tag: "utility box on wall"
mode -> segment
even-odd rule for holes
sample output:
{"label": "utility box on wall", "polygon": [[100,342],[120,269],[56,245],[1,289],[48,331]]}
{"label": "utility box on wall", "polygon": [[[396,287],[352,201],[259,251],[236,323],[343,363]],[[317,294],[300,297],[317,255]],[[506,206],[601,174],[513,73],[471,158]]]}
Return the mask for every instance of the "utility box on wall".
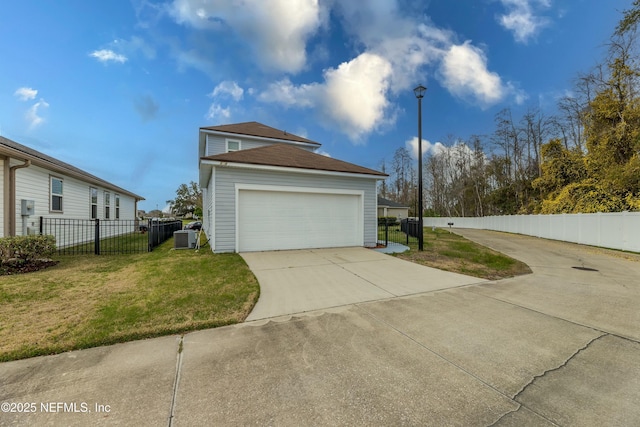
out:
{"label": "utility box on wall", "polygon": [[21,215],[24,216],[30,216],[34,215],[35,211],[35,204],[34,200],[30,200],[22,199],[21,202]]}

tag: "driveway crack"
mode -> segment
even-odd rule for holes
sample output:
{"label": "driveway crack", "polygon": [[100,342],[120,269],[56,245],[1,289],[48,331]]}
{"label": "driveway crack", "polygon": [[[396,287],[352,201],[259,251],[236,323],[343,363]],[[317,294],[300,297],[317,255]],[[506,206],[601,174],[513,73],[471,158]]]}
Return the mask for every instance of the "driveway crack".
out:
{"label": "driveway crack", "polygon": [[502,420],[506,417],[512,414],[516,413],[524,408],[530,411],[545,420],[551,425],[556,426],[559,425],[545,416],[518,402],[514,402],[518,404],[518,407],[501,415],[497,420],[487,427],[493,427],[499,425]]}
{"label": "driveway crack", "polygon": [[522,404],[518,404],[518,407],[501,415],[496,421],[489,425],[487,426],[489,427],[493,427],[499,424],[502,419],[509,415],[517,412],[522,408]]}
{"label": "driveway crack", "polygon": [[524,386],[520,391],[513,396],[513,400],[519,403],[518,399],[521,394],[530,386],[540,379],[544,377],[548,374],[559,370],[565,367],[572,359],[592,345],[596,341],[610,334],[604,333],[589,341],[586,345],[579,349],[575,352],[560,365],[554,368],[547,370],[541,374],[533,377],[531,381]]}
{"label": "driveway crack", "polygon": [[174,414],[177,394],[178,390],[182,364],[184,345],[184,335],[181,334],[177,352],[176,368],[173,387],[172,397],[170,407],[169,417],[168,422],[168,427],[172,427],[173,423]]}

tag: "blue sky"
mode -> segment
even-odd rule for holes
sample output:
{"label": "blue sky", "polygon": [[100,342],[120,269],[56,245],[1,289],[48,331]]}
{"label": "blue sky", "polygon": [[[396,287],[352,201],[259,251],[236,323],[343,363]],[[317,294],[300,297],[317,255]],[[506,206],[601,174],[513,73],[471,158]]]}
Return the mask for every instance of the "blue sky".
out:
{"label": "blue sky", "polygon": [[164,207],[179,185],[197,179],[198,127],[254,120],[323,143],[322,151],[332,157],[377,169],[383,158],[390,160],[398,147],[411,147],[417,140],[417,102],[411,90],[420,83],[429,88],[423,101],[424,150],[452,135],[461,138],[493,132],[495,113],[510,106],[516,116],[529,107],[541,107],[546,114],[553,114],[557,98],[570,93],[576,73],[587,71],[605,56],[605,44],[624,10],[630,8],[632,0],[227,0],[114,0],[104,1],[66,0],[46,1],[23,0],[2,3],[0,7],[0,134],[72,164],[146,198],[138,207],[147,210]]}

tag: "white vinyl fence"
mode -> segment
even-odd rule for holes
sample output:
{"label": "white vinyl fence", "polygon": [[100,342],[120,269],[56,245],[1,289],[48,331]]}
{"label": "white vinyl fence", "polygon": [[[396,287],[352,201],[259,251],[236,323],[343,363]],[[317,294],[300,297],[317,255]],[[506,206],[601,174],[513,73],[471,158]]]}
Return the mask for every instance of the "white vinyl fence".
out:
{"label": "white vinyl fence", "polygon": [[621,212],[615,213],[540,215],[521,215],[474,217],[443,217],[437,218],[427,217],[423,219],[424,227],[434,227],[449,228],[448,223],[453,222],[453,228],[465,228],[495,230],[575,243],[636,252],[640,252],[640,212]]}

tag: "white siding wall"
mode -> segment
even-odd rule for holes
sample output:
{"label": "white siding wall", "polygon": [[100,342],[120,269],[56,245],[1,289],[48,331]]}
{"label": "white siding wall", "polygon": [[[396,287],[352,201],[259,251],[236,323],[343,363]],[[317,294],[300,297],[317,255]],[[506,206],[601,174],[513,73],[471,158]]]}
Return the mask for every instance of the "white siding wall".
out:
{"label": "white siding wall", "polygon": [[[376,186],[377,180],[370,178],[347,177],[257,170],[231,168],[225,167],[215,167],[215,181],[214,179],[216,198],[214,231],[216,244],[211,247],[217,252],[235,252],[235,228],[236,215],[235,208],[235,183],[318,188],[360,190],[364,191],[364,246],[375,246],[377,241],[377,217],[376,213],[377,201]],[[286,223],[281,225],[286,228]]]}
{"label": "white siding wall", "polygon": [[453,227],[483,229],[515,233],[550,239],[635,252],[640,252],[640,212],[622,212],[614,213],[572,214],[550,215],[524,215],[502,216],[451,218],[423,218],[424,227],[434,226],[446,228],[449,222],[454,222]]}
{"label": "white siding wall", "polygon": [[[16,170],[16,235],[22,235],[21,199],[35,200],[35,215],[28,217],[27,225],[37,231],[39,227],[39,217],[52,218],[81,219],[90,219],[90,187],[98,189],[98,202],[97,217],[103,220],[105,215],[104,202],[104,191],[111,193],[111,209],[110,218],[115,219],[116,210],[115,195],[120,194],[120,220],[132,220],[136,219],[135,201],[133,197],[71,177],[36,166],[32,166]],[[63,209],[62,213],[50,211],[50,176],[54,176],[63,180]],[[121,233],[127,231],[123,229],[115,230],[111,233]],[[22,163],[17,161],[12,161],[12,165]],[[58,243],[61,247],[65,242],[59,241]]]}
{"label": "white siding wall", "polygon": [[[260,147],[263,146],[271,145],[278,142],[258,139],[253,139],[249,136],[235,137],[223,137],[215,135],[208,135],[206,137],[206,141],[205,156],[208,156],[226,153],[226,140],[228,139],[240,141],[240,147],[242,150]],[[309,151],[314,151],[314,147],[308,147],[300,145],[296,145],[297,147],[305,149]]]}

